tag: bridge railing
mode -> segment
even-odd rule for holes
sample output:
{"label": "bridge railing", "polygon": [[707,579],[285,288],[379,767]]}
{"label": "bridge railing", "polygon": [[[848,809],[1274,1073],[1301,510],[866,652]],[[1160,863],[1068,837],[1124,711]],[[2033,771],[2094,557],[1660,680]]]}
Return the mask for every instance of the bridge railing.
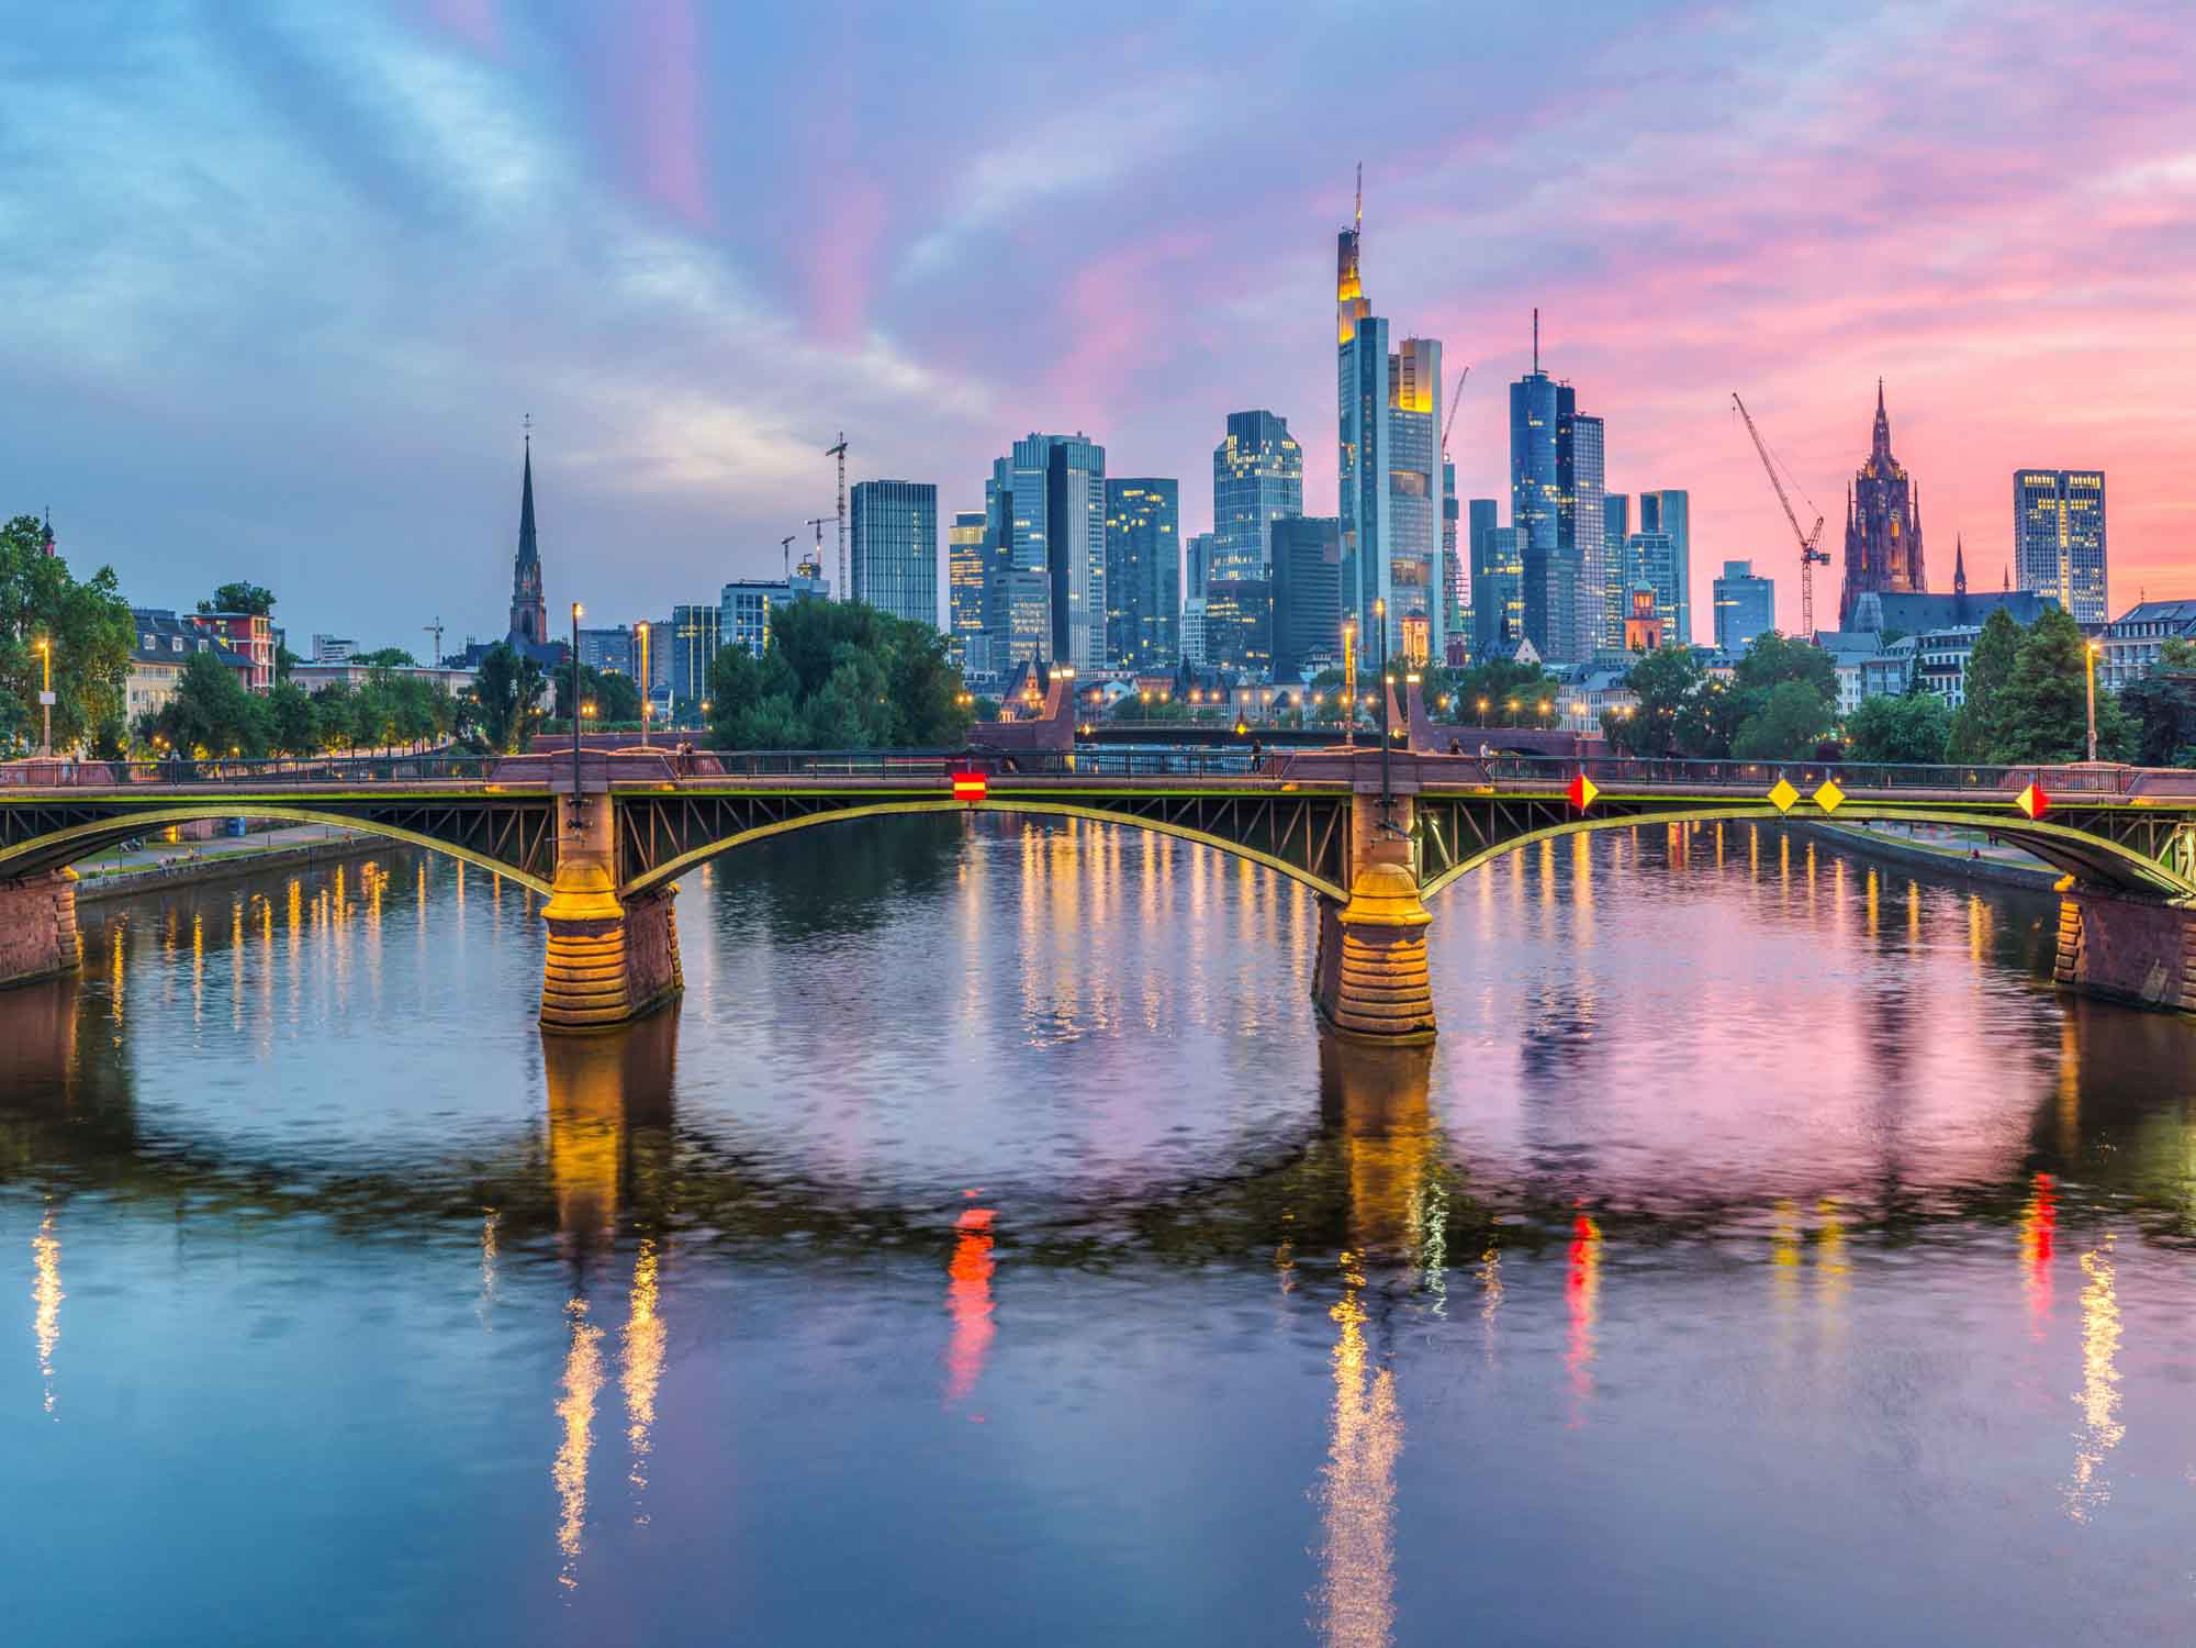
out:
{"label": "bridge railing", "polygon": [[947,781],[954,773],[977,771],[993,776],[1070,777],[1249,776],[1259,771],[1259,760],[1250,748],[1111,748],[1080,748],[1072,752],[1002,751],[922,752],[888,751],[833,752],[821,751],[714,752],[707,757],[720,771],[693,775],[701,783],[715,777]]}
{"label": "bridge railing", "polygon": [[37,759],[0,765],[0,789],[70,789],[216,785],[277,788],[288,786],[482,781],[508,757],[434,753],[408,755],[198,759],[172,756],[156,760]]}
{"label": "bridge railing", "polygon": [[1481,762],[1491,778],[1562,783],[1581,771],[1600,784],[1769,790],[1782,778],[1806,794],[1830,779],[1846,792],[2016,793],[2033,782],[2051,795],[2196,794],[2196,773],[2188,774],[2185,788],[2172,773],[2117,765],[2022,766],[1801,761],[1755,761],[1615,756],[1568,759],[1526,756],[1492,756]]}

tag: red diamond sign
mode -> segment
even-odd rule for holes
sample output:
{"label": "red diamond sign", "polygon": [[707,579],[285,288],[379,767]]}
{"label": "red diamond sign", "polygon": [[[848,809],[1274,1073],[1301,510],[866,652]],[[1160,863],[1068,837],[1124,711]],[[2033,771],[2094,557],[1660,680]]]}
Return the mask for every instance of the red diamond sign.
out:
{"label": "red diamond sign", "polygon": [[2015,805],[2024,815],[2033,820],[2042,816],[2049,808],[2049,799],[2037,784],[2031,783],[2015,798]]}
{"label": "red diamond sign", "polygon": [[1580,812],[1587,810],[1601,791],[1582,771],[1575,776],[1568,787],[1567,794],[1571,805]]}

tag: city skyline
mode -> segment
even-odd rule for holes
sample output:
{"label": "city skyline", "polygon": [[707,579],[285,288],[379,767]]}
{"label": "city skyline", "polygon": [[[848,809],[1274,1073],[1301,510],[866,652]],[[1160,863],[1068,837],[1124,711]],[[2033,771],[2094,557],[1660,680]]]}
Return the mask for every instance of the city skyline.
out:
{"label": "city skyline", "polygon": [[[1119,61],[1091,65],[1088,107],[1046,102],[1041,74],[939,133],[922,100],[957,83],[989,36],[956,12],[778,36],[684,4],[644,3],[598,29],[495,0],[449,0],[304,19],[275,6],[146,30],[127,52],[66,16],[28,18],[0,56],[39,96],[40,119],[15,131],[0,206],[31,250],[0,272],[17,394],[2,428],[21,510],[51,508],[65,555],[115,564],[134,600],[169,605],[231,576],[270,584],[285,623],[411,646],[438,612],[453,644],[496,634],[510,595],[510,481],[522,414],[535,413],[548,603],[629,601],[638,618],[736,579],[776,576],[779,538],[834,503],[828,444],[846,427],[853,480],[895,475],[935,484],[944,514],[978,507],[987,462],[1024,429],[1087,429],[1118,473],[1181,478],[1184,541],[1209,525],[1208,455],[1228,413],[1268,406],[1303,444],[1307,513],[1335,508],[1330,237],[1349,220],[1352,165],[1366,162],[1365,267],[1385,309],[1474,369],[1452,440],[1460,498],[1505,494],[1504,384],[1524,372],[1528,309],[1543,307],[1544,355],[1607,423],[1609,490],[1690,489],[1695,586],[1736,557],[1778,580],[1781,624],[1797,623],[1790,537],[1724,397],[1737,386],[1817,506],[1832,517],[1880,374],[1898,408],[1899,454],[1927,488],[1930,526],[1963,540],[1976,586],[1999,583],[2015,536],[2006,477],[2019,464],[2092,465],[2113,475],[2112,608],[2170,591],[2195,513],[2176,465],[2180,385],[2196,377],[2196,334],[2173,277],[2196,233],[2196,138],[2176,99],[2196,52],[2164,7],[2089,12],[2048,64],[2025,57],[1998,10],[1862,11],[1838,29],[1637,6],[1608,9],[1583,68],[1534,60],[1525,21],[1475,17],[1358,116],[1292,122],[1289,112],[1348,107],[1335,24],[1283,19],[1269,50],[1299,68],[1257,104],[1216,94],[1240,31],[1126,9]],[[800,84],[850,111],[818,145],[789,129],[758,83]],[[1268,139],[1217,200],[1192,162],[1251,130]],[[1401,95],[1434,111],[1404,147],[1374,117]],[[1641,227],[1682,213],[1683,235]]]}

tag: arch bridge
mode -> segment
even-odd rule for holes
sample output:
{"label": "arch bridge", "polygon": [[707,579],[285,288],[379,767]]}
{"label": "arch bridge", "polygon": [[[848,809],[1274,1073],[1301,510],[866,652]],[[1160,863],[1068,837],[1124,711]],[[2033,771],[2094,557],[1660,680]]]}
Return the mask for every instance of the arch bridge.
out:
{"label": "arch bridge", "polygon": [[1425,945],[1429,900],[1470,871],[1549,837],[1607,828],[1706,822],[1895,822],[1968,828],[2019,846],[2064,872],[2058,975],[2071,987],[2196,1012],[2196,774],[2109,767],[2002,769],[1448,756],[1374,747],[1279,752],[1110,750],[1020,757],[863,754],[676,756],[660,751],[589,751],[474,761],[456,757],[224,764],[189,771],[53,761],[0,770],[0,983],[42,976],[76,965],[72,862],[118,842],[181,822],[236,816],[348,826],[471,862],[543,895],[548,938],[541,1009],[546,1027],[576,1031],[622,1023],[660,1005],[682,986],[670,895],[679,874],[717,855],[801,829],[896,814],[979,811],[1100,820],[1206,844],[1304,884],[1320,896],[1321,926],[1312,995],[1336,1030],[1380,1041],[1430,1041],[1435,1030]]}

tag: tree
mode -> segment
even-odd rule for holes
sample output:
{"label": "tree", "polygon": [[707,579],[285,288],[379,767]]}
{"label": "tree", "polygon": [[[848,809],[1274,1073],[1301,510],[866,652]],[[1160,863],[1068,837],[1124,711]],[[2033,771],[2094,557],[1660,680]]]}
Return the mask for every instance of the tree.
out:
{"label": "tree", "polygon": [[522,748],[541,722],[542,668],[533,658],[521,655],[506,643],[498,643],[483,656],[468,699],[469,720],[481,743],[493,752],[506,753]]}
{"label": "tree", "polygon": [[970,717],[942,635],[930,626],[908,622],[860,604],[798,601],[774,612],[768,648],[760,658],[737,646],[720,650],[710,669],[710,742],[718,748],[942,748],[964,742]]}
{"label": "tree", "polygon": [[[1436,704],[1443,695],[1451,700],[1451,718],[1460,723],[1487,726],[1546,725],[1548,720],[1540,705],[1558,700],[1561,685],[1538,664],[1525,664],[1512,659],[1493,658],[1465,670],[1451,672],[1429,684],[1426,695]],[[1342,685],[1339,675],[1333,685]]]}
{"label": "tree", "polygon": [[1926,689],[1901,696],[1881,696],[1865,700],[1847,721],[1848,758],[1856,761],[1886,763],[1938,764],[1945,760],[1952,722],[1951,713],[1939,695]]}
{"label": "tree", "polygon": [[[2151,766],[2196,767],[2196,661],[2162,668],[2129,684],[2119,695],[2120,707],[2134,720],[2136,731],[2134,761]],[[2168,648],[2188,643],[2167,642]]]}
{"label": "tree", "polygon": [[[2047,608],[2021,637],[2010,674],[1995,695],[1995,739],[1986,758],[1995,763],[2016,764],[2078,761],[2086,759],[2090,664],[2087,641],[2075,619],[2061,608]],[[2099,757],[2118,758],[2133,746],[2133,727],[2112,693],[2098,692],[2095,701]]]}
{"label": "tree", "polygon": [[172,698],[146,718],[144,730],[151,740],[178,753],[202,758],[231,756],[262,757],[268,753],[272,731],[268,701],[252,694],[240,679],[238,669],[220,652],[210,648],[189,654]]}
{"label": "tree", "polygon": [[417,659],[408,650],[392,646],[355,654],[351,657],[350,663],[372,667],[401,668],[418,668]]}
{"label": "tree", "polygon": [[318,754],[323,747],[319,719],[314,700],[295,684],[285,681],[277,684],[267,695],[266,704],[269,744],[278,753],[302,756]]}
{"label": "tree", "polygon": [[1732,756],[1745,760],[1787,760],[1807,758],[1833,729],[1831,706],[1812,681],[1793,678],[1780,681],[1765,692],[1741,723],[1731,745]]}
{"label": "tree", "polygon": [[1992,752],[2003,742],[2004,690],[2011,677],[2022,638],[2021,628],[2002,606],[1990,612],[1972,648],[1966,665],[1963,704],[1954,717],[1948,753],[1954,761],[1991,762],[1998,759]]}
{"label": "tree", "polygon": [[0,526],[0,751],[26,751],[41,737],[40,700],[49,661],[56,702],[52,712],[53,747],[61,752],[89,744],[99,754],[119,755],[125,732],[126,686],[135,628],[112,569],[103,566],[86,581],[73,578],[64,559],[44,554],[42,521],[22,514]]}
{"label": "tree", "polygon": [[212,596],[197,603],[200,614],[229,613],[269,616],[275,601],[273,593],[264,587],[246,582],[229,582],[217,587]]}
{"label": "tree", "polygon": [[1685,648],[1665,647],[1640,657],[1630,668],[1625,683],[1638,702],[1628,714],[1604,712],[1603,729],[1612,749],[1625,754],[1662,757],[1680,753],[1678,726],[1680,713],[1688,712],[1706,677],[1697,655]]}

